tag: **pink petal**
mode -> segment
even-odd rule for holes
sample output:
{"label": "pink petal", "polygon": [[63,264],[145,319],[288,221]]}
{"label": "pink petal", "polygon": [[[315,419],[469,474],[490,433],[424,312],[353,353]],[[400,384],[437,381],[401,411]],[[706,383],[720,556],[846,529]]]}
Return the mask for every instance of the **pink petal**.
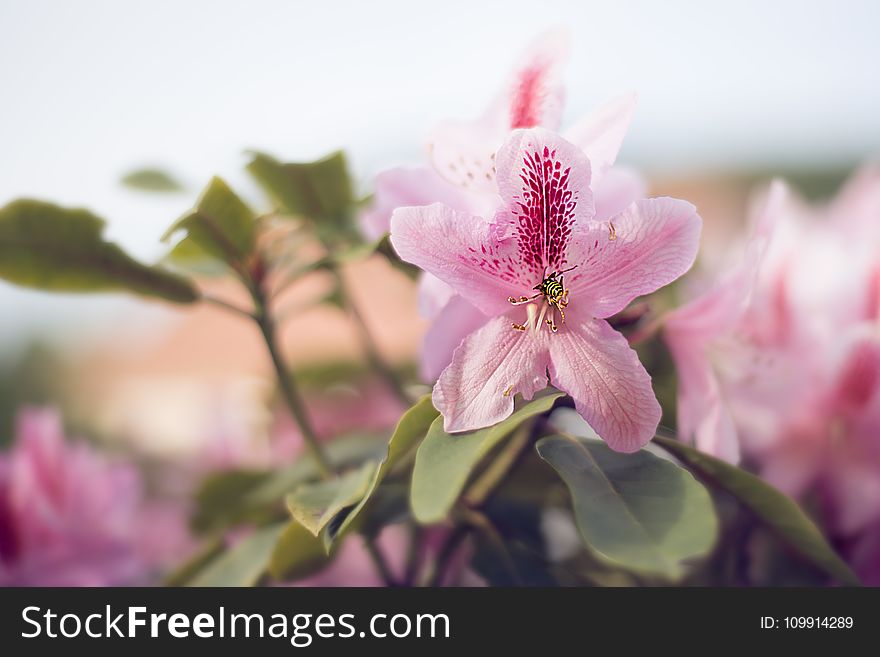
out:
{"label": "pink petal", "polygon": [[841,367],[833,394],[833,402],[840,411],[854,413],[864,411],[871,401],[880,394],[880,341],[877,337],[875,327],[859,326],[864,332],[856,329],[850,330],[854,337]]}
{"label": "pink petal", "polygon": [[425,336],[421,350],[420,373],[424,381],[435,381],[452,360],[454,351],[465,338],[486,323],[487,317],[460,296],[455,296],[438,314]]}
{"label": "pink petal", "polygon": [[506,126],[508,130],[541,126],[554,130],[559,127],[564,97],[564,89],[561,78],[562,70],[568,59],[569,39],[567,31],[560,29],[553,29],[546,32],[533,42],[519,62],[514,71],[508,88],[503,98]]}
{"label": "pink petal", "polygon": [[578,267],[570,276],[569,283],[571,303],[579,305],[598,317],[608,317],[625,308],[634,298],[651,292],[675,280],[690,268],[698,250],[701,220],[692,204],[667,197],[638,201],[607,223],[594,223],[585,229],[576,231],[569,254],[569,265]]}
{"label": "pink petal", "polygon": [[570,239],[576,225],[588,222],[595,215],[590,185],[590,163],[579,149],[554,133],[538,128],[515,131],[499,151],[497,159],[499,192],[506,206],[516,236],[522,268],[531,274],[532,285],[538,285],[548,273],[563,268]]}
{"label": "pink petal", "polygon": [[678,408],[678,433],[683,440],[694,441],[701,450],[735,464],[739,459],[739,437],[728,406],[722,395],[720,382],[709,359],[709,352],[717,340],[733,335],[744,315],[758,280],[758,273],[780,205],[785,200],[786,190],[780,183],[774,183],[756,217],[754,232],[743,259],[707,292],[669,314],[665,320],[664,336],[674,360],[679,377]]}
{"label": "pink petal", "polygon": [[632,118],[637,99],[636,94],[629,94],[614,99],[601,106],[576,124],[565,133],[566,138],[584,151],[589,159],[592,167],[594,188],[614,163]]}
{"label": "pink petal", "polygon": [[870,529],[862,533],[854,545],[850,558],[851,563],[865,586],[880,587],[880,522]]}
{"label": "pink petal", "polygon": [[467,300],[488,315],[509,311],[508,296],[522,294],[528,291],[528,286],[519,283],[520,271],[518,264],[515,240],[499,240],[497,227],[484,219],[460,212],[438,203],[429,206],[398,208],[392,216],[391,242],[400,257],[441,279]]}
{"label": "pink petal", "polygon": [[429,139],[430,162],[440,175],[454,185],[467,189],[495,192],[495,153],[512,129],[540,126],[557,128],[561,117],[564,91],[561,79],[561,71],[568,57],[568,38],[564,31],[550,30],[531,45],[516,66],[503,90],[495,99],[481,117],[475,120],[449,120],[442,122],[433,130]]}
{"label": "pink petal", "polygon": [[456,295],[455,290],[449,285],[435,276],[425,273],[419,278],[418,285],[418,293],[417,300],[419,313],[423,318],[431,320],[435,318],[441,311]]}
{"label": "pink petal", "polygon": [[624,167],[614,167],[607,172],[597,184],[594,178],[591,185],[594,194],[595,212],[595,219],[599,221],[606,221],[624,210],[634,202],[647,197],[647,184],[644,178],[635,171]]}
{"label": "pink petal", "polygon": [[444,418],[444,429],[448,432],[469,431],[492,425],[508,417],[513,411],[515,394],[521,394],[524,399],[531,399],[535,393],[547,387],[546,371],[549,363],[545,337],[514,330],[508,317],[500,316],[488,321],[484,326],[465,338],[454,352],[452,362],[442,373],[433,391],[433,402]]}
{"label": "pink petal", "polygon": [[436,202],[442,202],[454,209],[479,213],[490,211],[493,205],[492,200],[480,197],[450,183],[429,167],[397,167],[382,172],[376,176],[374,196],[370,209],[360,216],[361,230],[367,239],[377,240],[389,231],[391,214],[397,207],[426,205]]}
{"label": "pink petal", "polygon": [[880,239],[877,222],[880,212],[880,162],[872,162],[865,165],[855,172],[845,184],[829,208],[829,213],[831,217],[843,230],[867,237],[872,236],[875,243]]}
{"label": "pink petal", "polygon": [[432,166],[441,177],[453,186],[482,193],[491,193],[495,191],[495,154],[507,131],[497,125],[493,116],[475,121],[447,120],[439,123],[430,135],[428,145],[429,159]]}
{"label": "pink petal", "polygon": [[569,394],[574,400],[577,411],[612,449],[623,452],[636,452],[653,438],[661,417],[661,409],[652,389],[650,377],[641,364],[625,338],[603,320],[589,319],[578,321],[572,317],[559,332],[548,339],[551,358],[550,379],[553,385]]}

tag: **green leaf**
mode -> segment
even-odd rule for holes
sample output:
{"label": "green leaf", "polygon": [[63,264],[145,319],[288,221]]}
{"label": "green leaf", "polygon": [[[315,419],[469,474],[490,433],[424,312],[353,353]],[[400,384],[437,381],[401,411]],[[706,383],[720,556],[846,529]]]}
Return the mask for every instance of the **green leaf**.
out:
{"label": "green leaf", "polygon": [[134,260],[115,244],[104,241],[102,234],[105,222],[85,209],[68,209],[46,202],[22,199],[14,201],[0,209],[0,277],[15,284],[39,289],[64,292],[126,291],[180,303],[191,303],[198,299],[198,293],[189,281],[159,267],[145,265]]}
{"label": "green leaf", "polygon": [[443,418],[439,417],[431,424],[426,437],[417,451],[413,474],[410,502],[416,519],[423,524],[432,524],[443,520],[457,500],[474,468],[497,445],[514,431],[520,424],[533,417],[549,411],[563,393],[554,393],[527,403],[505,420],[491,427],[472,432],[459,434],[448,434],[443,429]]}
{"label": "green leaf", "polygon": [[304,484],[287,497],[287,505],[293,517],[315,536],[318,536],[325,526],[340,514],[349,510],[360,501],[366,492],[377,463],[368,460],[359,469],[350,471],[333,479],[312,484]]}
{"label": "green leaf", "polygon": [[187,585],[206,567],[224,551],[224,543],[222,538],[215,537],[207,541],[191,556],[182,564],[165,577],[164,586],[174,587]]}
{"label": "green leaf", "polygon": [[[244,495],[238,504],[246,509],[252,509],[278,502],[305,482],[318,479],[320,472],[314,459],[310,454],[304,454],[289,466],[268,474],[267,478]],[[378,460],[381,456],[385,440],[369,435],[354,435],[337,438],[325,444],[325,452],[336,469],[355,466],[367,460]]]}
{"label": "green leaf", "polygon": [[266,471],[248,470],[230,470],[210,475],[201,484],[195,495],[196,507],[191,524],[196,531],[204,532],[214,529],[221,529],[245,520],[255,511],[255,507],[247,507],[240,503],[248,494],[266,481],[270,475]]}
{"label": "green leaf", "polygon": [[208,255],[230,264],[243,262],[253,252],[255,241],[255,214],[230,188],[222,179],[214,177],[203,193],[196,207],[168,229],[162,239],[166,241],[179,231],[186,231],[184,241],[189,240]]}
{"label": "green leaf", "polygon": [[127,187],[140,191],[164,193],[171,193],[183,191],[184,186],[166,171],[157,168],[147,167],[132,171],[123,176],[120,182]]}
{"label": "green leaf", "polygon": [[223,262],[212,256],[190,239],[183,239],[171,248],[165,256],[162,262],[173,268],[208,277],[218,277],[227,275],[229,272],[228,268]]}
{"label": "green leaf", "polygon": [[276,543],[269,562],[268,571],[274,579],[287,581],[299,579],[321,570],[329,564],[331,559],[325,551],[321,540],[315,536],[296,521],[291,521],[284,530]]}
{"label": "green leaf", "polygon": [[265,154],[257,153],[247,167],[249,171],[275,202],[288,214],[313,221],[322,239],[332,239],[335,233],[352,233],[351,221],[355,200],[347,163],[344,153],[339,151],[313,162],[303,163],[282,163]]}
{"label": "green leaf", "polygon": [[762,522],[779,538],[804,558],[843,584],[858,586],[861,582],[848,566],[834,551],[816,526],[794,501],[754,475],[670,438],[656,436],[654,441],[694,471],[707,482],[729,493]]}
{"label": "green leaf", "polygon": [[[196,494],[197,505],[193,518],[193,527],[199,531],[220,530],[245,521],[254,522],[267,521],[280,511],[284,511],[283,502],[286,495],[296,489],[302,483],[319,478],[320,472],[311,454],[304,454],[287,466],[276,471],[253,470],[231,470],[214,474],[205,479]],[[327,443],[325,447],[329,458],[336,468],[342,468],[360,464],[366,459],[379,459],[386,443],[366,434],[341,437]]]}
{"label": "green leaf", "polygon": [[266,572],[270,560],[278,540],[286,528],[287,522],[257,529],[241,540],[231,549],[221,555],[213,561],[191,580],[190,585],[200,587],[211,587],[230,586],[241,587],[254,586]]}
{"label": "green leaf", "polygon": [[578,529],[587,546],[609,560],[637,572],[678,579],[684,574],[686,562],[705,555],[712,549],[718,535],[718,521],[711,498],[705,488],[686,470],[645,450],[632,454],[614,452],[600,441],[555,435],[541,439],[536,446],[539,455],[554,468],[569,488]]}
{"label": "green leaf", "polygon": [[432,404],[430,395],[425,395],[403,414],[396,427],[389,441],[385,457],[379,464],[375,471],[363,497],[342,522],[333,532],[328,532],[327,539],[331,543],[346,533],[349,528],[366,506],[385,477],[397,463],[413,449],[425,436],[431,424],[439,414]]}

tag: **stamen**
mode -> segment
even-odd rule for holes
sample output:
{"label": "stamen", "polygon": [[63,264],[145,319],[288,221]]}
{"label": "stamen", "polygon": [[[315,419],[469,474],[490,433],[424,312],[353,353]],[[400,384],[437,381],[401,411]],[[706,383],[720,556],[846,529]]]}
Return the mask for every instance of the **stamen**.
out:
{"label": "stamen", "polygon": [[613,223],[609,221],[609,241],[615,241],[617,238],[617,234],[616,229]]}
{"label": "stamen", "polygon": [[512,323],[512,328],[518,331],[527,331],[526,326],[520,324]]}
{"label": "stamen", "polygon": [[510,384],[507,388],[503,393],[503,397],[509,397],[512,391],[514,386]]}
{"label": "stamen", "polygon": [[543,324],[548,305],[544,303],[541,308],[541,312],[534,326],[535,334],[539,331],[542,324]]}

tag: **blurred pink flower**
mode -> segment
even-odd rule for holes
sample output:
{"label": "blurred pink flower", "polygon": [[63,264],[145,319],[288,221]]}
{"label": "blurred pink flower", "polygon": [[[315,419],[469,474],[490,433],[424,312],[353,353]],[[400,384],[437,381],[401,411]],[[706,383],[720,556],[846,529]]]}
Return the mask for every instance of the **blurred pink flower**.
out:
{"label": "blurred pink flower", "polygon": [[[496,151],[514,129],[543,127],[555,130],[559,128],[564,98],[562,72],[568,58],[568,33],[563,30],[550,30],[537,39],[520,58],[506,83],[482,115],[474,120],[445,120],[435,127],[429,139],[429,157],[432,167],[396,168],[383,172],[376,177],[374,205],[361,217],[364,235],[376,240],[389,230],[391,213],[398,207],[428,205],[437,201],[471,215],[490,217],[501,204],[495,180]],[[641,177],[628,169],[612,168],[633,113],[635,97],[628,94],[605,104],[573,126],[564,136],[584,150],[591,162],[593,198],[596,220],[609,219],[645,194],[646,186]],[[425,381],[434,381],[451,361],[453,352],[463,339],[487,321],[483,313],[455,293],[449,286],[427,272],[420,280],[419,312],[433,323],[423,342],[419,373]]]}
{"label": "blurred pink flower", "polygon": [[679,372],[679,432],[683,439],[692,440],[703,450],[736,463],[742,451],[770,482],[795,497],[817,492],[829,532],[846,541],[858,541],[880,522],[880,278],[880,168],[870,165],[857,172],[829,205],[810,207],[778,183],[772,187],[746,256],[716,287],[669,315],[665,335]]}
{"label": "blurred pink flower", "polygon": [[19,416],[15,443],[8,454],[0,455],[0,584],[42,586],[98,586],[148,583],[157,566],[182,557],[180,549],[186,546],[185,516],[172,508],[145,504],[139,473],[130,465],[110,460],[82,442],[67,442],[57,413],[50,410],[25,410]]}
{"label": "blurred pink flower", "polygon": [[550,382],[573,397],[578,411],[610,446],[621,451],[635,451],[652,438],[661,414],[648,376],[626,339],[601,320],[622,310],[630,301],[673,281],[690,267],[696,255],[701,221],[691,204],[668,198],[637,200],[607,222],[595,220],[590,161],[580,149],[552,132],[538,128],[514,131],[497,155],[497,182],[503,205],[493,219],[472,216],[440,204],[397,209],[392,219],[391,240],[400,257],[437,276],[487,317],[485,323],[462,341],[434,388],[433,402],[443,415],[446,431],[465,431],[494,424],[512,413],[515,393],[529,399]]}
{"label": "blurred pink flower", "polygon": [[[760,306],[764,300],[754,294],[776,226],[774,222],[787,191],[782,183],[774,182],[760,211],[755,218],[754,234],[741,261],[724,274],[714,287],[668,315],[665,324],[665,337],[676,364],[679,378],[678,405],[678,433],[684,439],[694,441],[701,450],[733,462],[739,461],[739,441],[728,403],[728,387],[732,380],[746,388],[751,385],[776,384],[779,377],[770,377],[766,361],[754,356],[754,343],[759,342],[769,351],[771,346],[759,338],[755,329],[759,326],[765,327],[764,333],[771,334],[781,326],[785,311],[778,304],[769,308]],[[768,321],[776,322],[767,329]],[[783,393],[786,388],[776,388]]]}
{"label": "blurred pink flower", "polygon": [[849,553],[849,560],[864,586],[880,587],[880,522],[869,529],[861,533],[855,541]]}

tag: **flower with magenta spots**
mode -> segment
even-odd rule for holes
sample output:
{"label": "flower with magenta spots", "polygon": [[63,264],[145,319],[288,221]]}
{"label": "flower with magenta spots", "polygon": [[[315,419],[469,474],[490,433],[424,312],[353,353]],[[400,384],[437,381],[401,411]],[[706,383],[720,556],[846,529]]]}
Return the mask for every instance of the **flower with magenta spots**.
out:
{"label": "flower with magenta spots", "polygon": [[[568,35],[565,30],[555,29],[544,33],[524,51],[487,108],[476,119],[446,119],[434,127],[428,140],[429,166],[391,168],[376,176],[374,200],[369,209],[361,215],[361,227],[367,239],[376,240],[389,231],[391,213],[398,207],[426,205],[440,202],[467,215],[493,216],[501,202],[495,178],[495,158],[498,149],[515,129],[541,127],[557,131],[560,126],[565,93],[562,76],[568,57]],[[607,102],[566,129],[562,135],[585,152],[591,164],[591,185],[596,219],[609,219],[635,200],[644,197],[646,186],[641,176],[626,167],[613,166],[634,111],[636,96],[628,94]],[[434,382],[452,359],[453,352],[463,338],[485,323],[485,315],[461,297],[449,286],[430,274],[424,274],[419,283],[419,313],[431,322],[420,357],[420,374],[424,380]]]}
{"label": "flower with magenta spots", "polygon": [[527,399],[550,384],[572,396],[578,411],[613,449],[635,452],[652,438],[661,415],[648,375],[624,337],[603,320],[625,308],[634,298],[658,289],[682,275],[695,260],[701,222],[692,204],[669,198],[637,200],[608,220],[596,221],[589,159],[580,149],[551,131],[538,128],[514,131],[496,155],[497,192],[503,203],[492,218],[471,216],[441,204],[397,209],[392,218],[391,242],[401,258],[424,269],[452,287],[458,296],[484,313],[484,322],[460,342],[434,388],[433,401],[444,417],[444,428],[451,432],[472,430],[498,423],[512,413],[515,393]]}

